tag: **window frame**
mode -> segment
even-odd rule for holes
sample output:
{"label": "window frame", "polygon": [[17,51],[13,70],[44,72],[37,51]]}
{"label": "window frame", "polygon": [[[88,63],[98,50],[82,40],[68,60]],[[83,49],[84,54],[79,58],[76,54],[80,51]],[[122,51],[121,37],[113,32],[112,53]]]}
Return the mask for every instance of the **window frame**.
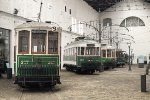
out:
{"label": "window frame", "polygon": [[[30,42],[30,31],[26,30],[22,30],[18,32],[18,54],[29,54]],[[28,32],[28,48],[27,51],[20,51],[20,42],[21,44],[20,39],[21,41],[20,36],[21,33],[19,32],[25,32],[25,31]],[[26,32],[25,35],[26,34],[27,34]]]}
{"label": "window frame", "polygon": [[[86,47],[85,51],[86,53],[84,54],[88,55],[95,55],[96,54],[96,50],[95,47]],[[87,50],[87,48],[88,48],[88,49]],[[92,51],[91,52],[91,50],[92,50]],[[94,50],[94,51],[93,52],[93,50]],[[87,52],[88,52],[88,53],[87,54]],[[95,54],[93,54],[93,53],[94,53]]]}
{"label": "window frame", "polygon": [[[46,40],[47,42],[47,30],[45,30],[44,31],[46,31],[46,33],[37,33],[40,34],[45,34],[45,52],[34,52],[32,51],[33,41],[33,34],[37,34],[36,33],[32,33],[32,29],[31,31],[31,54],[46,54],[46,49],[47,51],[46,47],[47,48]],[[44,30],[40,30],[41,31],[43,31]]]}

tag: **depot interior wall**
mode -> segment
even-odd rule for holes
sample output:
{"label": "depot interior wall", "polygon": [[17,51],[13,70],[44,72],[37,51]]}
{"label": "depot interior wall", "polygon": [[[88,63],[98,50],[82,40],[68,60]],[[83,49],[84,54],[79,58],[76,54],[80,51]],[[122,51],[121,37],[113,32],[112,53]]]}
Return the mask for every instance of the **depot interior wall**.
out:
{"label": "depot interior wall", "polygon": [[20,24],[26,21],[23,19],[17,18],[14,16],[8,14],[2,13],[0,13],[0,17],[1,15],[0,20],[1,24],[0,22],[0,28],[6,29],[10,30],[10,55],[9,53],[10,57],[9,67],[13,68],[12,69],[14,74],[14,47],[16,43],[15,40],[15,32],[14,28]]}
{"label": "depot interior wall", "polygon": [[[145,23],[145,26],[132,27],[128,27],[129,31],[129,32],[125,33],[131,35],[135,38],[134,39],[135,43],[132,43],[131,46],[132,50],[133,48],[134,58],[134,63],[137,63],[137,58],[139,55],[143,55],[148,56],[149,53],[150,55],[150,44],[149,40],[150,34],[149,27],[150,23],[150,4],[145,2],[142,0],[131,0],[125,1],[127,0],[120,2],[115,5],[112,7],[101,13],[100,18],[101,18],[101,22],[106,18],[111,18],[113,24],[117,24],[120,25],[121,23],[125,18],[133,16],[138,17]],[[120,48],[128,52],[128,47],[126,43],[129,41],[122,41],[120,44]]]}

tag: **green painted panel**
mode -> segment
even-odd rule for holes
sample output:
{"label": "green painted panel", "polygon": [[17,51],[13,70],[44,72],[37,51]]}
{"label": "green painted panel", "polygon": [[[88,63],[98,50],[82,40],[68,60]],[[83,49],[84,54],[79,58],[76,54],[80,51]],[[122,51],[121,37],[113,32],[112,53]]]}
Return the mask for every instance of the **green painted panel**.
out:
{"label": "green painted panel", "polygon": [[100,63],[102,59],[102,62],[103,65],[107,63],[112,63],[113,61],[113,59],[109,58],[100,58],[100,56],[77,56],[77,65],[80,66],[82,66],[80,65],[84,62],[92,61],[98,63]]}
{"label": "green painted panel", "polygon": [[17,70],[15,71],[18,77],[19,76],[43,76],[54,75],[59,74],[59,56],[57,55],[51,55],[53,56],[49,55],[17,55],[17,61],[16,68]]}
{"label": "green painted panel", "polygon": [[94,62],[100,62],[99,59],[100,61],[100,57],[98,56],[77,56],[77,65],[80,66],[82,66],[80,65],[84,62],[87,62],[92,60]]}

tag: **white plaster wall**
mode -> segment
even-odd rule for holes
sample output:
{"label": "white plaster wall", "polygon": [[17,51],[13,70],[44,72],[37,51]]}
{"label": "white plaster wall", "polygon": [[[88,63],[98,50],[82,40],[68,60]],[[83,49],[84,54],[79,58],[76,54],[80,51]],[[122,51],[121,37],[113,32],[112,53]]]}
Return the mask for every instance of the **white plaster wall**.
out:
{"label": "white plaster wall", "polygon": [[[132,43],[131,47],[133,50],[134,55],[135,59],[134,58],[134,63],[137,63],[137,58],[139,55],[143,55],[148,56],[149,53],[150,55],[150,44],[149,40],[150,36],[150,28],[149,30],[150,22],[149,24],[150,20],[150,4],[146,2],[143,1],[145,0],[125,0],[123,1],[118,3],[112,7],[101,13],[101,23],[103,19],[107,18],[111,18],[113,24],[117,24],[120,25],[123,20],[128,17],[133,16],[138,17],[144,21],[145,25],[146,26],[133,27],[129,27],[129,32],[127,32],[125,33],[134,36],[134,39],[135,43]],[[126,43],[127,41],[123,41],[122,43],[121,41],[120,48],[128,52],[128,47]]]}

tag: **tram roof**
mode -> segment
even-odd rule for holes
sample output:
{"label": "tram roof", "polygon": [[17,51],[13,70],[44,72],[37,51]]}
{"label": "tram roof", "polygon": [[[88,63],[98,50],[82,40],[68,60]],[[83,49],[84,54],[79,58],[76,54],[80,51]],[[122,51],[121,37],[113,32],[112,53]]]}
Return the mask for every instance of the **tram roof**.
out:
{"label": "tram roof", "polygon": [[87,43],[88,44],[95,44],[95,47],[99,47],[101,45],[99,43],[94,40],[86,39],[81,40],[72,42],[65,46],[65,48],[76,47],[83,47],[81,46],[85,47]]}
{"label": "tram roof", "polygon": [[113,46],[108,45],[106,46],[102,46],[102,49],[117,49]]}
{"label": "tram roof", "polygon": [[50,23],[38,22],[26,22],[28,23],[24,23],[16,27],[16,29],[25,28],[49,28],[53,27]]}

